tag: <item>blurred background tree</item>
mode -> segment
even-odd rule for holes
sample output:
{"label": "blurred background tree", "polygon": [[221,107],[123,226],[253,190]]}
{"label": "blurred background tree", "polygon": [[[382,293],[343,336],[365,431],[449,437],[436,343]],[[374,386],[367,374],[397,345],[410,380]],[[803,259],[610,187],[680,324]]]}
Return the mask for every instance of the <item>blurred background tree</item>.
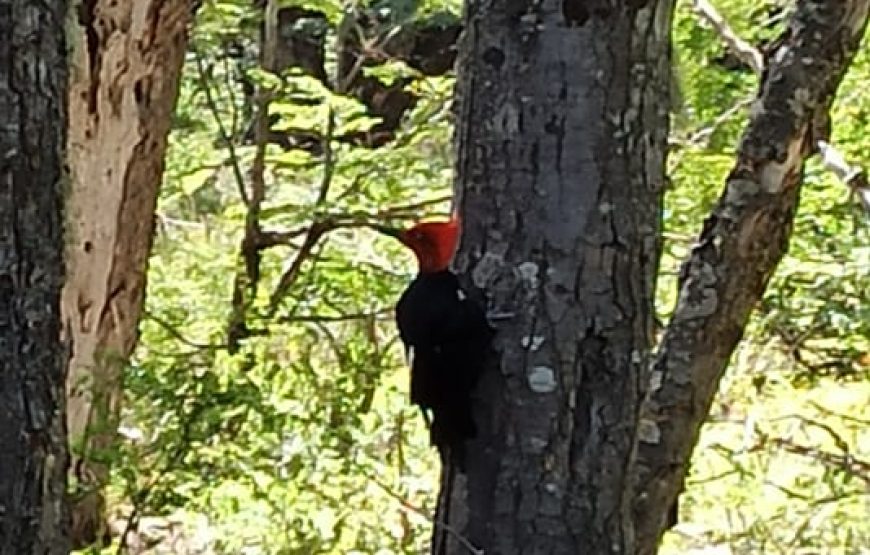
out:
{"label": "blurred background tree", "polygon": [[[166,161],[139,348],[124,371],[125,397],[109,495],[115,550],[209,553],[418,553],[428,549],[439,467],[416,411],[406,402],[407,373],[392,325],[391,305],[414,270],[406,252],[366,230],[364,224],[385,219],[399,223],[446,211],[450,194],[452,69],[459,26],[459,2],[266,2],[204,0],[199,10],[188,48]],[[665,539],[663,553],[706,549],[724,553],[807,552],[856,553],[870,543],[866,509],[870,465],[870,374],[870,239],[865,215],[832,173],[811,161],[789,254],[779,267],[724,380],[696,454],[681,507],[681,522]],[[688,2],[679,2],[674,27],[681,104],[674,107],[669,168],[672,186],[666,193],[664,254],[659,279],[658,316],[666,321],[675,300],[677,269],[724,182],[758,80]],[[870,98],[863,86],[870,78],[870,61],[865,47],[847,75],[832,114],[834,144],[851,160],[862,165]],[[785,3],[721,0],[715,5],[741,38],[761,48],[781,31]]]}

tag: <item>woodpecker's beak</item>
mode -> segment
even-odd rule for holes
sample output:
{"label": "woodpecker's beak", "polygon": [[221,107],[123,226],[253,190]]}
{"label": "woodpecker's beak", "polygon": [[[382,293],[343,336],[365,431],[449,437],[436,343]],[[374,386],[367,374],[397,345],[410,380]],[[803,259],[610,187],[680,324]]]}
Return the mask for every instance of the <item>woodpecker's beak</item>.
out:
{"label": "woodpecker's beak", "polygon": [[403,230],[387,226],[379,225],[372,225],[373,229],[381,233],[395,238],[401,241]]}

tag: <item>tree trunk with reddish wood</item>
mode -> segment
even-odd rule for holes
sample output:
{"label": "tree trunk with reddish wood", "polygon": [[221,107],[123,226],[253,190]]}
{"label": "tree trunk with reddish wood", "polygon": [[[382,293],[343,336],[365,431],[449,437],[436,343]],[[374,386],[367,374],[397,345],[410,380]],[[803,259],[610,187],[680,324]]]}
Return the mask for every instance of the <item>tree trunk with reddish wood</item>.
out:
{"label": "tree trunk with reddish wood", "polygon": [[187,43],[187,32],[197,1],[186,0],[118,2],[109,0],[80,0],[71,12],[71,53],[69,157],[72,179],[69,202],[66,260],[69,270],[63,293],[64,332],[73,345],[67,384],[73,484],[73,541],[82,547],[106,536],[101,491],[109,475],[109,450],[115,442],[122,389],[122,372],[137,341],[138,325],[144,298],[146,272],[154,228],[154,213],[163,170],[165,150]]}

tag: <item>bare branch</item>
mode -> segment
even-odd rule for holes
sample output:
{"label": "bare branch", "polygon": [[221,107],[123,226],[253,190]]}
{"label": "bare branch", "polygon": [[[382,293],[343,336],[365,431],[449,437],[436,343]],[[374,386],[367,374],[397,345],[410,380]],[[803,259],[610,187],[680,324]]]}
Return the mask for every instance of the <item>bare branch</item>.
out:
{"label": "bare branch", "polygon": [[305,239],[302,245],[298,251],[293,261],[281,277],[270,299],[269,314],[273,315],[276,311],[280,302],[289,290],[292,285],[296,280],[301,270],[303,264],[308,258],[322,236],[335,227],[328,222],[315,222],[309,228]]}
{"label": "bare branch", "polygon": [[870,420],[858,418],[854,416],[840,413],[827,408],[817,403],[810,401],[810,405],[820,412],[829,416],[834,416],[841,419],[870,427]]}
{"label": "bare branch", "polygon": [[815,447],[800,444],[785,438],[768,438],[770,442],[788,452],[815,460],[826,466],[838,469],[860,479],[870,487],[870,463],[855,457],[847,452],[843,453],[832,453]]}
{"label": "bare branch", "polygon": [[315,221],[308,227],[284,232],[262,232],[258,237],[257,249],[261,250],[269,247],[283,244],[304,234],[305,238],[295,257],[280,279],[270,298],[269,314],[274,315],[279,305],[299,276],[302,266],[320,240],[331,231],[344,228],[371,227],[388,219],[408,218],[417,210],[423,207],[445,202],[450,197],[443,197],[413,204],[393,207],[380,211],[374,215],[360,213],[329,216],[325,216]]}
{"label": "bare branch", "polygon": [[693,6],[695,11],[712,26],[714,30],[730,49],[740,60],[751,68],[756,75],[761,75],[765,65],[762,53],[756,48],[738,36],[710,2],[706,0],[693,0]]}
{"label": "bare branch", "polygon": [[206,104],[216,123],[221,140],[228,151],[230,161],[234,176],[242,202],[247,205],[249,201],[246,188],[247,186],[235,148],[235,137],[226,128],[219,108],[216,100],[214,97],[209,80],[210,72],[206,67],[201,54],[198,50],[194,49],[193,53],[196,61],[200,80],[200,84],[205,96]]}
{"label": "bare branch", "polygon": [[380,224],[385,220],[418,220],[420,216],[419,211],[426,207],[446,203],[452,197],[446,196],[411,204],[390,207],[379,211],[373,214],[361,212],[325,215],[315,220],[311,225],[283,231],[262,231],[259,235],[257,245],[260,250],[279,245],[286,245],[296,238],[307,235],[312,226],[323,228],[323,234],[339,229],[369,227]]}
{"label": "bare branch", "polygon": [[428,208],[432,206],[440,205],[451,201],[453,197],[448,195],[411,204],[395,206],[376,212],[376,218],[380,219],[399,218],[420,218],[420,209]]}
{"label": "bare branch", "polygon": [[[682,141],[676,139],[678,144],[685,142],[687,146],[700,146],[700,144],[710,138],[717,129],[749,106],[756,99],[754,97],[744,98],[718,115],[713,121],[703,127],[692,132],[687,138]],[[671,164],[672,167],[677,166],[679,160]]]}
{"label": "bare branch", "polygon": [[860,167],[849,164],[846,160],[844,155],[832,145],[824,141],[818,141],[818,148],[824,167],[835,174],[843,184],[849,188],[852,194],[856,195],[866,212],[870,213],[870,184],[868,180],[866,172]]}
{"label": "bare branch", "polygon": [[206,344],[193,341],[184,336],[178,328],[170,323],[166,320],[147,309],[143,309],[143,316],[148,319],[156,323],[168,333],[180,342],[186,345],[194,348],[198,350],[212,351],[225,349],[229,346],[226,344]]}
{"label": "bare branch", "polygon": [[392,307],[368,312],[349,313],[327,316],[328,315],[307,314],[295,315],[277,318],[280,323],[298,323],[302,322],[321,323],[332,323],[362,320],[376,319],[390,315],[393,311]]}
{"label": "bare branch", "polygon": [[430,513],[416,506],[372,475],[368,475],[369,480],[380,488],[391,497],[398,501],[403,509],[412,512],[421,516],[436,526],[443,529],[452,536],[465,548],[471,553],[475,555],[484,555],[484,550],[475,546],[471,541],[445,522],[439,519],[435,519]]}

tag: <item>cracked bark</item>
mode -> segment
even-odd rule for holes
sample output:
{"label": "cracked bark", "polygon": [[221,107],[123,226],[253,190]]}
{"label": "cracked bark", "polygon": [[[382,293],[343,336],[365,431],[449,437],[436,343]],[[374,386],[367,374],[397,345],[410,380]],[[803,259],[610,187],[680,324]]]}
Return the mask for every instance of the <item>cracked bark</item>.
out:
{"label": "cracked bark", "polygon": [[67,28],[71,43],[71,71],[69,97],[70,123],[68,157],[72,177],[67,224],[69,234],[65,256],[69,270],[62,297],[64,333],[73,343],[67,386],[73,479],[75,484],[72,535],[76,547],[106,538],[101,491],[109,471],[107,452],[115,439],[122,383],[122,371],[135,345],[145,289],[145,275],[153,234],[155,209],[171,115],[177,95],[178,81],[187,41],[187,30],[196,2],[192,0],[118,2],[111,0],[80,0],[71,6]]}
{"label": "cracked bark", "polygon": [[[564,1],[560,4],[468,3],[459,63],[457,189],[466,226],[456,265],[465,279],[485,291],[491,310],[516,314],[500,325],[493,365],[480,386],[477,417],[482,436],[472,445],[468,476],[443,485],[438,517],[478,548],[496,553],[654,553],[721,375],[753,308],[786,248],[798,200],[803,162],[828,131],[827,111],[866,26],[868,0],[800,2],[788,30],[771,51],[758,100],[720,203],[708,219],[682,274],[680,300],[655,358],[650,355],[651,303],[660,236],[658,220],[666,123],[669,27],[672,3],[628,2],[616,8],[611,3]],[[465,553],[460,541],[436,528],[433,552]]]}
{"label": "cracked bark", "polygon": [[679,300],[653,364],[650,398],[643,409],[638,457],[638,496],[636,514],[640,553],[653,553],[662,531],[662,514],[656,508],[665,506],[677,496],[700,430],[730,356],[742,334],[753,307],[760,300],[769,279],[786,250],[798,201],[805,158],[814,152],[828,125],[828,111],[840,82],[860,44],[867,21],[869,0],[831,2],[800,0],[787,30],[769,53],[768,69],[763,74],[759,95],[753,107],[750,122],[739,147],[737,161],[726,182],[725,191],[707,221],[681,273]]}
{"label": "cracked bark", "polygon": [[[638,412],[647,378],[653,324],[653,292],[660,247],[660,216],[669,107],[671,1],[618,2],[545,1],[534,3],[506,1],[467,2],[457,88],[457,195],[466,225],[455,265],[465,280],[484,290],[491,310],[516,314],[498,324],[495,363],[479,386],[476,417],[481,436],[471,445],[467,477],[458,474],[451,489],[443,488],[438,517],[486,553],[634,553],[631,468]],[[433,553],[468,553],[458,540],[435,527]]]}
{"label": "cracked bark", "polygon": [[60,339],[60,293],[63,280],[63,185],[66,179],[63,154],[67,118],[65,101],[67,74],[63,26],[67,3],[61,0],[47,1],[13,0],[0,3],[0,96],[0,447],[0,553],[7,555],[67,553],[65,495],[67,461],[63,393],[66,353]]}

